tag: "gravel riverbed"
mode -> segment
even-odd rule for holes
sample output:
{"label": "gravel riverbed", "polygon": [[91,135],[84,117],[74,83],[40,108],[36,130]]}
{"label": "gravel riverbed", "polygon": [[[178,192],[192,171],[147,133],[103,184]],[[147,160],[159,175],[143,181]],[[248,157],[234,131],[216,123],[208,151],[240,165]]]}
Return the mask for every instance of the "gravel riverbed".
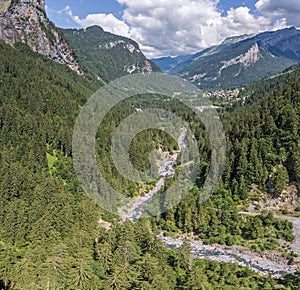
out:
{"label": "gravel riverbed", "polygon": [[[271,274],[275,278],[279,278],[286,273],[294,273],[300,266],[298,265],[289,265],[289,261],[288,258],[282,257],[279,253],[271,252],[260,253],[245,248],[234,246],[230,247],[222,245],[206,245],[201,241],[190,241],[192,249],[192,254],[194,258],[199,258],[212,260],[220,262],[232,263],[236,263],[242,266],[245,266],[262,275],[266,275]],[[180,248],[183,242],[183,238],[161,237],[164,244],[169,248]]]}

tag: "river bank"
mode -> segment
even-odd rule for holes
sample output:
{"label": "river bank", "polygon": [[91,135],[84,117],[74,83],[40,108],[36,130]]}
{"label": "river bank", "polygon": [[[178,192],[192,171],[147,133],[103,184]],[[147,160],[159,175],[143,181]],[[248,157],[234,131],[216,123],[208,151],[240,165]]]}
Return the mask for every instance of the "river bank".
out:
{"label": "river bank", "polygon": [[[246,248],[235,246],[228,246],[216,244],[214,245],[206,245],[200,240],[198,241],[188,240],[192,249],[192,254],[194,258],[207,259],[217,261],[219,262],[234,263],[247,267],[261,275],[270,275],[275,278],[281,278],[285,273],[291,274],[300,268],[300,265],[290,265],[290,260],[278,253],[274,252],[256,252]],[[161,239],[165,246],[171,249],[178,249],[183,244],[184,238],[167,237],[161,236]]]}

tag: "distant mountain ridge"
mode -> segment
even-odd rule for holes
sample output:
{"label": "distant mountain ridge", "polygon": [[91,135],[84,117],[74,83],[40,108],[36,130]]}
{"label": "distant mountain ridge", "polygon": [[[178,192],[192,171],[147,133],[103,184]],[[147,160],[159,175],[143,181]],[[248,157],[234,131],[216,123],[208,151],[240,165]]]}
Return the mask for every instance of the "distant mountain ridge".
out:
{"label": "distant mountain ridge", "polygon": [[244,35],[228,37],[219,45],[210,47],[200,52],[193,55],[182,55],[174,57],[169,56],[157,58],[153,58],[152,61],[159,66],[162,71],[168,73],[168,72],[173,73],[177,73],[175,72],[180,71],[180,68],[183,68],[194,60],[201,57],[216,53],[219,50],[225,46],[241,41],[254,36],[256,34],[244,34]]}
{"label": "distant mountain ridge", "polygon": [[223,45],[228,44],[233,44],[255,36],[257,34],[245,34],[236,36],[228,37],[222,42]]}
{"label": "distant mountain ridge", "polygon": [[293,27],[280,30],[261,33],[254,36],[248,35],[238,37],[229,38],[219,45],[211,47],[193,55],[192,57],[170,70],[169,73],[176,74],[190,81],[201,88],[223,88],[243,85],[267,76],[278,73],[292,65],[300,62],[300,31]]}
{"label": "distant mountain ridge", "polygon": [[192,56],[190,55],[180,55],[182,56],[172,57],[168,56],[168,57],[155,58],[151,59],[163,72],[168,72],[180,64],[184,62],[190,58]]}
{"label": "distant mountain ridge", "polygon": [[100,26],[95,26],[84,29],[61,29],[56,27],[47,17],[45,10],[45,0],[3,0],[0,4],[0,37],[4,42],[13,46],[17,43],[25,43],[35,52],[39,53],[56,62],[67,66],[78,74],[94,78],[104,82],[110,81],[124,75],[139,72],[160,72],[160,70],[154,63],[147,59],[141,51],[137,43],[130,39],[106,32]]}
{"label": "distant mountain ridge", "polygon": [[128,74],[140,72],[158,72],[161,70],[153,62],[147,59],[141,51],[137,43],[131,39],[113,34],[105,31],[100,26],[92,26],[85,29],[61,29],[62,32],[71,44],[80,59],[90,71],[101,77],[105,81],[109,81]]}

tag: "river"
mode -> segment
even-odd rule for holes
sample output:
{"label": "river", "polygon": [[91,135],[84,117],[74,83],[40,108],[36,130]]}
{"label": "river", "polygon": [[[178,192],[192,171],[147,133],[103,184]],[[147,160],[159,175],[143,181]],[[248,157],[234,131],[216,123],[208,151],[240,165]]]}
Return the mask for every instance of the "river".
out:
{"label": "river", "polygon": [[144,196],[139,196],[131,199],[129,203],[119,208],[118,212],[123,221],[128,220],[134,222],[142,216],[145,206],[151,202],[153,196],[163,188],[165,181],[166,177],[174,177],[175,173],[175,167],[177,164],[177,159],[179,154],[182,150],[186,148],[185,139],[187,134],[187,130],[183,129],[177,141],[179,146],[180,150],[175,152],[171,155],[159,149],[159,152],[162,157],[161,160],[157,160],[158,172],[160,177],[152,190]]}
{"label": "river", "polygon": [[[280,253],[272,252],[267,252],[261,253],[253,251],[249,249],[235,246],[213,245],[205,245],[202,241],[198,240],[199,241],[189,241],[192,248],[192,254],[194,258],[208,259],[220,262],[235,263],[249,268],[261,275],[266,275],[271,274],[275,278],[279,278],[286,273],[294,273],[299,267],[299,265],[289,265],[289,260],[281,255]],[[183,242],[183,238],[177,238],[160,236],[163,242],[168,248],[180,248]]]}
{"label": "river", "polygon": [[[237,263],[242,266],[248,267],[261,275],[271,275],[275,278],[282,277],[283,274],[288,273],[294,273],[299,267],[299,265],[289,265],[289,259],[284,257],[280,253],[272,252],[259,253],[249,249],[236,246],[229,247],[224,245],[207,245],[199,240],[189,240],[192,248],[192,254],[194,258],[208,259],[220,262],[233,263]],[[128,220],[134,222],[142,216],[145,206],[151,202],[153,196],[163,188],[167,176],[173,177],[175,174],[175,168],[178,155],[185,147],[185,140],[187,131],[183,130],[178,139],[178,143],[180,150],[171,155],[161,151],[162,159],[157,161],[159,175],[160,177],[152,190],[146,195],[133,198],[131,200],[128,204],[119,209],[119,213],[123,221]],[[300,254],[300,219],[292,218],[288,218],[294,225],[294,232],[296,239],[292,246],[294,250],[297,254]],[[159,235],[166,247],[171,248],[180,248],[183,242],[183,238],[164,237],[164,236]],[[250,213],[240,213],[243,214],[252,214]]]}

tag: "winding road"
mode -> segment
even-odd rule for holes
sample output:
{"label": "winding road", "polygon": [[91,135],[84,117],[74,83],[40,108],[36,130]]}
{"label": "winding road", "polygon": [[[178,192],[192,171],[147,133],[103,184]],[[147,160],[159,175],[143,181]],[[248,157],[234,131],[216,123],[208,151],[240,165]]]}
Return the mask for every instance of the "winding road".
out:
{"label": "winding road", "polygon": [[[293,232],[295,239],[293,243],[292,242],[291,247],[294,252],[295,253],[300,256],[300,218],[293,217],[284,215],[276,215],[275,213],[274,217],[277,218],[281,219],[285,219],[293,223]],[[260,214],[261,213],[251,212],[240,212],[240,214],[246,215],[250,215],[255,216]]]}
{"label": "winding road", "polygon": [[300,256],[300,218],[293,217],[287,216],[282,216],[274,215],[276,218],[285,219],[293,223],[293,232],[295,239],[293,243],[292,242],[291,247],[294,252],[295,253]]}

